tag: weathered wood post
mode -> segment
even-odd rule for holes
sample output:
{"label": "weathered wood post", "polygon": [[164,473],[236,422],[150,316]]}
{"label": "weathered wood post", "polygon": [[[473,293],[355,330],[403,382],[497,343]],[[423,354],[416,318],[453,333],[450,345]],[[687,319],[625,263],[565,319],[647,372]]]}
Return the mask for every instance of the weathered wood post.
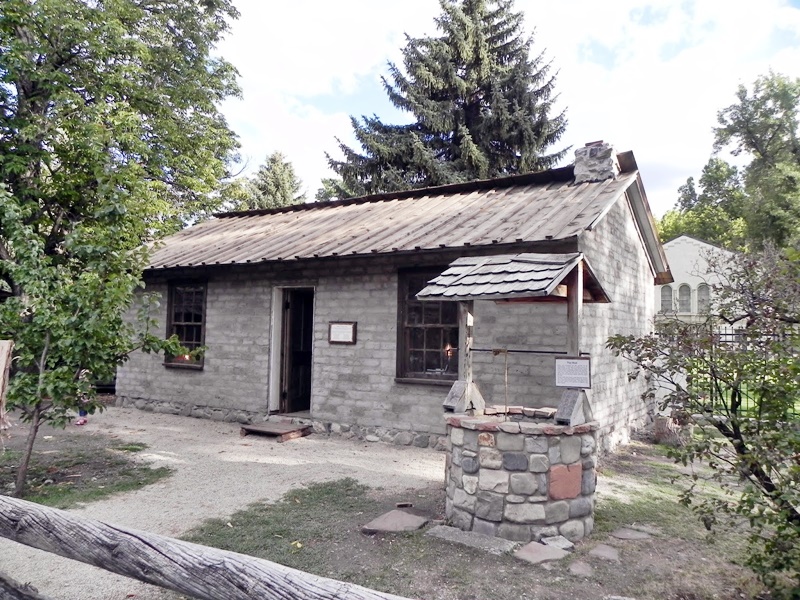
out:
{"label": "weathered wood post", "polygon": [[459,347],[458,379],[466,382],[467,405],[469,405],[469,397],[471,384],[473,380],[472,359],[472,355],[473,337],[472,333],[473,321],[473,301],[458,301]]}
{"label": "weathered wood post", "polygon": [[[10,366],[13,353],[13,340],[0,340],[0,435],[11,426],[7,414],[6,403]],[[29,587],[18,582],[0,572],[0,598],[14,600],[46,600]]]}
{"label": "weathered wood post", "polygon": [[13,341],[9,340],[0,340],[0,435],[11,426],[8,419],[6,407],[6,399],[8,386],[9,374],[13,351]]}
{"label": "weathered wood post", "polygon": [[583,264],[581,260],[566,278],[568,307],[568,324],[567,355],[572,356],[579,357],[581,352],[580,333],[583,305]]}

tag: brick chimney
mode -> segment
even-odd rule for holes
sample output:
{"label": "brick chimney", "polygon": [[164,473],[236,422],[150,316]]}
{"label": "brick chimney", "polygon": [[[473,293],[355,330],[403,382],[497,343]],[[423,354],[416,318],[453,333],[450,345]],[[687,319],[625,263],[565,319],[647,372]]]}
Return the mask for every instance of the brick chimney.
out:
{"label": "brick chimney", "polygon": [[590,182],[596,182],[615,178],[620,171],[615,152],[612,146],[601,141],[587,143],[583,148],[578,148],[575,152],[574,170],[575,184]]}

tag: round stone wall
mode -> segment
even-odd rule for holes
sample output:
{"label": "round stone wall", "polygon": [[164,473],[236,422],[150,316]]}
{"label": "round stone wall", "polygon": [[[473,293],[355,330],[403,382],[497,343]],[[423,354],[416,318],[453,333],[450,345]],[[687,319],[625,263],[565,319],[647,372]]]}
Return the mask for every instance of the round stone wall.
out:
{"label": "round stone wall", "polygon": [[446,515],[451,524],[460,529],[522,542],[537,541],[544,537],[562,535],[574,542],[588,536],[593,529],[594,499],[596,483],[596,434],[599,424],[595,422],[569,427],[546,423],[508,420],[502,416],[451,416],[446,418],[448,438]]}

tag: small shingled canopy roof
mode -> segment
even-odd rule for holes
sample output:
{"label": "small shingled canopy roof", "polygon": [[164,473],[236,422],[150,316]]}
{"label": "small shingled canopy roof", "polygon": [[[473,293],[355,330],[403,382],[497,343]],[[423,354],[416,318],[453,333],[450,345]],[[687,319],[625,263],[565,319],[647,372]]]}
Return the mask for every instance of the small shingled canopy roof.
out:
{"label": "small shingled canopy roof", "polygon": [[564,280],[579,264],[584,271],[583,302],[607,302],[611,301],[601,286],[582,253],[556,254],[523,253],[514,255],[499,255],[483,257],[463,257],[452,262],[446,270],[416,295],[419,300],[442,300],[457,301],[480,300],[501,300],[518,301],[522,299],[565,300],[567,295]]}

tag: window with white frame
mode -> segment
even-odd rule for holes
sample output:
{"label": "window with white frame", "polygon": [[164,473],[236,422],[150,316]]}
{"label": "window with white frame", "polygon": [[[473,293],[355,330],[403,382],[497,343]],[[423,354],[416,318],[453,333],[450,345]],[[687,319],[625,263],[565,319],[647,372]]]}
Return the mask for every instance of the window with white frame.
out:
{"label": "window with white frame", "polygon": [[710,307],[710,287],[706,284],[700,284],[697,289],[697,293],[698,313],[705,313],[709,311]]}
{"label": "window with white frame", "polygon": [[660,294],[660,313],[668,313],[673,311],[673,292],[672,287],[668,285],[664,285],[661,289]]}
{"label": "window with white frame", "polygon": [[678,300],[678,309],[680,313],[691,313],[691,290],[690,285],[684,284],[679,287]]}

